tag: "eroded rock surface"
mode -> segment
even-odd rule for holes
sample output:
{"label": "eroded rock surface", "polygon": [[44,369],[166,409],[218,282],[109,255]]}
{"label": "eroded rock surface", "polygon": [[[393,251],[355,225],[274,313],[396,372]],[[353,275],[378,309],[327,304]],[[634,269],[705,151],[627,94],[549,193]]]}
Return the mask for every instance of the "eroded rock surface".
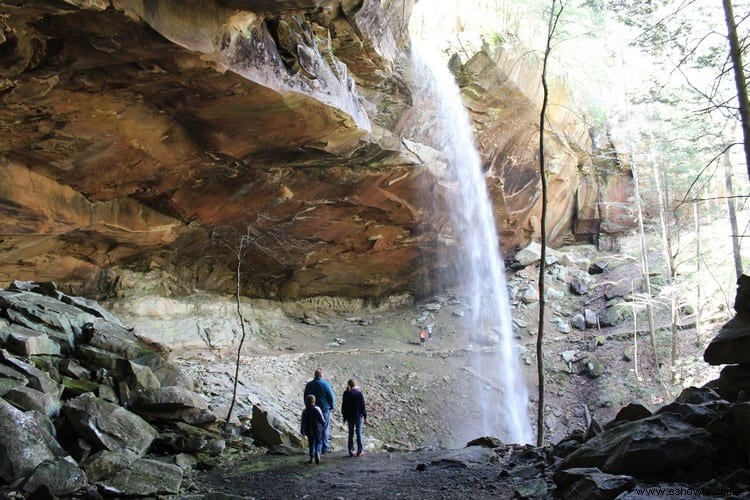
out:
{"label": "eroded rock surface", "polygon": [[[434,269],[438,251],[453,251],[435,244],[446,229],[438,207],[426,206],[425,192],[447,189],[439,180],[441,156],[429,143],[429,120],[420,121],[418,110],[429,116],[431,103],[419,100],[411,66],[407,30],[412,2],[282,1],[246,2],[219,0],[201,2],[118,0],[111,2],[1,2],[0,7],[0,193],[0,282],[16,279],[54,280],[74,295],[112,294],[118,285],[117,268],[160,269],[171,278],[165,282],[165,294],[199,288],[225,291],[232,288],[241,236],[250,236],[241,280],[243,292],[255,296],[293,298],[327,295],[372,298],[414,291]],[[480,52],[457,70],[475,126],[500,231],[507,249],[522,245],[538,231],[539,191],[533,137],[539,94],[531,85],[534,61],[517,61],[511,47],[490,57]],[[619,181],[605,182],[593,173],[587,128],[572,115],[561,112],[552,117],[550,200],[551,241],[562,241],[581,217],[581,237],[596,236],[609,218],[602,211],[608,199],[626,199],[627,173],[612,174]]]}

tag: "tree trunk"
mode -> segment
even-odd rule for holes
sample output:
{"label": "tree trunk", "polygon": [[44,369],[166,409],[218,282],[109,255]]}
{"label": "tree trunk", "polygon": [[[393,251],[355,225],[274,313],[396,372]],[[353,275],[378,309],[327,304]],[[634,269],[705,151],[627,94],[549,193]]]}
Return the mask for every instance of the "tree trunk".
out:
{"label": "tree trunk", "polygon": [[733,8],[732,0],[723,0],[723,5],[728,33],[728,39],[730,47],[730,56],[733,67],[739,105],[739,111],[743,134],[743,141],[748,177],[750,180],[750,103],[748,100],[748,94],[742,59],[742,46],[738,37],[737,28]]}
{"label": "tree trunk", "polygon": [[731,234],[735,272],[737,281],[743,275],[743,268],[740,250],[740,236],[738,226],[735,203],[734,199],[732,175],[732,166],[728,147],[724,153],[725,181],[725,195],[731,229]]}
{"label": "tree trunk", "polygon": [[546,265],[546,253],[547,241],[546,226],[547,204],[547,184],[545,168],[544,143],[544,133],[549,92],[546,76],[548,59],[551,51],[551,43],[558,20],[562,12],[563,6],[557,9],[556,0],[551,0],[551,6],[546,44],[543,62],[542,77],[543,96],[539,127],[539,164],[542,194],[541,227],[541,255],[538,284],[539,296],[539,310],[537,340],[536,347],[538,382],[537,436],[537,446],[543,446],[544,436],[544,386],[545,382],[544,373],[543,346],[545,299],[544,277]]}
{"label": "tree trunk", "polygon": [[242,347],[246,336],[245,323],[241,308],[241,265],[246,249],[246,243],[244,238],[240,238],[236,252],[237,261],[236,266],[236,291],[235,295],[237,314],[239,319],[241,330],[241,336],[236,355],[236,362],[231,403],[226,418],[225,426],[229,426],[233,409],[236,401]]}
{"label": "tree trunk", "polygon": [[671,339],[671,354],[670,361],[671,381],[676,382],[676,370],[677,360],[679,356],[678,347],[677,316],[678,317],[675,283],[675,276],[674,261],[671,240],[671,234],[668,227],[665,207],[667,206],[666,191],[662,189],[659,172],[657,167],[656,156],[653,150],[653,139],[651,139],[650,153],[653,179],[657,193],[660,226],[665,263],[666,267],[667,282],[670,299]]}
{"label": "tree trunk", "polygon": [[695,308],[696,320],[696,346],[699,347],[702,345],[702,334],[701,330],[702,326],[701,321],[702,300],[701,293],[701,276],[702,266],[700,220],[699,204],[700,202],[696,200],[693,205],[694,209],[694,218],[696,245],[696,274],[695,278],[696,284],[696,304]]}

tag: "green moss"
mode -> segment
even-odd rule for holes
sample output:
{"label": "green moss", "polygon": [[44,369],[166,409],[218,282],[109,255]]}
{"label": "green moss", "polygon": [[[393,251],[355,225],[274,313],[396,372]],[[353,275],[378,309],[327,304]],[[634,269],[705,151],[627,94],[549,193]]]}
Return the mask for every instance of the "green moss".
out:
{"label": "green moss", "polygon": [[97,393],[99,387],[99,383],[89,380],[73,379],[69,377],[63,377],[62,383],[65,389],[73,393],[78,394],[82,394],[88,392]]}

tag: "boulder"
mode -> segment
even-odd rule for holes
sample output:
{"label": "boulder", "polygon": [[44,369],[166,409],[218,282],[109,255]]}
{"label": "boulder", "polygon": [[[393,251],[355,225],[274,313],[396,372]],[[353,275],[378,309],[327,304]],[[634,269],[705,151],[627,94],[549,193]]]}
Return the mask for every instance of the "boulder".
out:
{"label": "boulder", "polygon": [[625,423],[608,429],[592,438],[575,451],[566,456],[560,465],[559,469],[567,469],[579,467],[596,467],[607,473],[632,475],[637,477],[664,473],[687,467],[711,456],[714,451],[710,434],[707,430],[685,422],[678,417],[667,413],[662,413],[647,418]]}
{"label": "boulder", "polygon": [[704,361],[712,365],[731,364],[750,364],[750,314],[742,314],[737,315],[726,323],[719,332],[709,344],[704,352]]}
{"label": "boulder", "polygon": [[639,403],[630,403],[619,410],[615,417],[607,426],[610,426],[616,423],[635,421],[652,416],[652,412],[643,405]]}
{"label": "boulder", "polygon": [[252,416],[252,436],[259,442],[266,446],[271,447],[284,444],[294,444],[301,447],[302,441],[297,432],[297,425],[290,422],[280,416],[258,404],[254,404]]}
{"label": "boulder", "polygon": [[629,490],[635,486],[635,480],[632,476],[608,474],[594,467],[585,467],[559,470],[554,474],[553,479],[559,488],[558,493],[562,499],[579,499],[606,500],[613,499],[622,493]]}
{"label": "boulder", "polygon": [[132,411],[150,419],[167,420],[184,420],[189,417],[195,417],[207,413],[208,405],[205,399],[200,395],[192,391],[175,386],[136,390],[130,395],[128,406]]}
{"label": "boulder", "polygon": [[0,364],[0,397],[4,396],[8,391],[14,387],[25,386],[28,384],[28,380],[23,374],[9,366]]}
{"label": "boulder", "polygon": [[0,398],[0,434],[3,438],[3,444],[0,448],[0,480],[5,483],[11,483],[22,477],[26,477],[42,463],[48,460],[53,461],[66,455],[51,433],[48,427],[40,423],[40,419],[35,416],[35,412],[22,412]]}
{"label": "boulder", "polygon": [[136,358],[134,362],[138,364],[149,368],[159,381],[161,386],[176,386],[191,390],[195,390],[195,382],[186,371],[168,361],[161,355],[157,353],[154,353]]}
{"label": "boulder", "polygon": [[728,365],[721,370],[719,378],[708,383],[707,386],[725,399],[731,401],[735,401],[741,391],[750,392],[750,365]]}
{"label": "boulder", "polygon": [[48,394],[34,389],[30,387],[19,386],[11,389],[3,397],[5,400],[20,409],[26,411],[35,410],[51,419],[58,416],[60,409],[60,401]]}
{"label": "boulder", "polygon": [[179,493],[180,486],[182,481],[182,469],[176,465],[149,459],[137,459],[120,472],[98,482],[97,485],[104,490],[105,494],[121,497],[130,497],[134,496],[147,497],[154,497],[158,495]]}
{"label": "boulder", "polygon": [[140,457],[137,454],[129,450],[112,451],[108,450],[103,450],[83,460],[81,465],[87,475],[90,482],[95,483],[108,478],[126,469]]}
{"label": "boulder", "polygon": [[95,445],[96,449],[104,449],[112,451],[130,450],[140,456],[144,455],[157,435],[157,431],[139,416],[117,405],[98,398],[89,392],[68,401],[64,404],[62,412],[73,427],[84,439]]}
{"label": "boulder", "polygon": [[54,460],[47,460],[41,463],[34,471],[23,486],[24,491],[33,495],[36,492],[40,490],[56,496],[70,495],[84,488],[88,485],[88,479],[85,472],[71,459],[69,458],[58,458]]}
{"label": "boulder", "polygon": [[48,374],[12,355],[7,350],[0,350],[0,363],[5,365],[22,374],[22,376],[28,380],[28,386],[32,388],[47,394],[54,399],[59,399],[62,393],[63,387],[52,379]]}
{"label": "boulder", "polygon": [[43,355],[53,355],[57,356],[61,354],[61,347],[59,343],[51,339],[48,335],[17,325],[11,325],[10,330],[10,334],[5,342],[5,347],[11,352],[22,356]]}
{"label": "boulder", "polygon": [[202,452],[212,456],[218,455],[226,448],[226,442],[217,434],[204,429],[180,422],[177,422],[174,427],[160,432],[155,443],[163,447],[179,453],[181,452],[194,453]]}

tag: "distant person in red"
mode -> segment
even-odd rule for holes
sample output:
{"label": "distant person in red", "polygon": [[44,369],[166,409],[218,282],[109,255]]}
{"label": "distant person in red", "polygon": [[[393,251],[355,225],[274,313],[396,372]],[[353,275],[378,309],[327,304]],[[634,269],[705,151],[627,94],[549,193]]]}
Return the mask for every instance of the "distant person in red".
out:
{"label": "distant person in red", "polygon": [[325,422],[321,409],[316,404],[316,399],[314,395],[306,395],[305,400],[306,407],[303,411],[301,416],[300,433],[308,438],[309,459],[308,463],[312,464],[314,459],[316,464],[320,464],[320,458],[323,441],[323,434]]}
{"label": "distant person in red", "polygon": [[427,334],[424,328],[425,327],[420,327],[419,334],[420,346],[424,346],[426,341]]}
{"label": "distant person in red", "polygon": [[354,456],[354,432],[356,431],[357,443],[357,449],[356,456],[361,456],[363,452],[362,433],[362,428],[367,419],[367,416],[364,397],[362,391],[357,385],[355,379],[349,379],[347,385],[347,387],[343,394],[341,411],[343,419],[347,422],[348,428],[348,447],[349,457]]}

